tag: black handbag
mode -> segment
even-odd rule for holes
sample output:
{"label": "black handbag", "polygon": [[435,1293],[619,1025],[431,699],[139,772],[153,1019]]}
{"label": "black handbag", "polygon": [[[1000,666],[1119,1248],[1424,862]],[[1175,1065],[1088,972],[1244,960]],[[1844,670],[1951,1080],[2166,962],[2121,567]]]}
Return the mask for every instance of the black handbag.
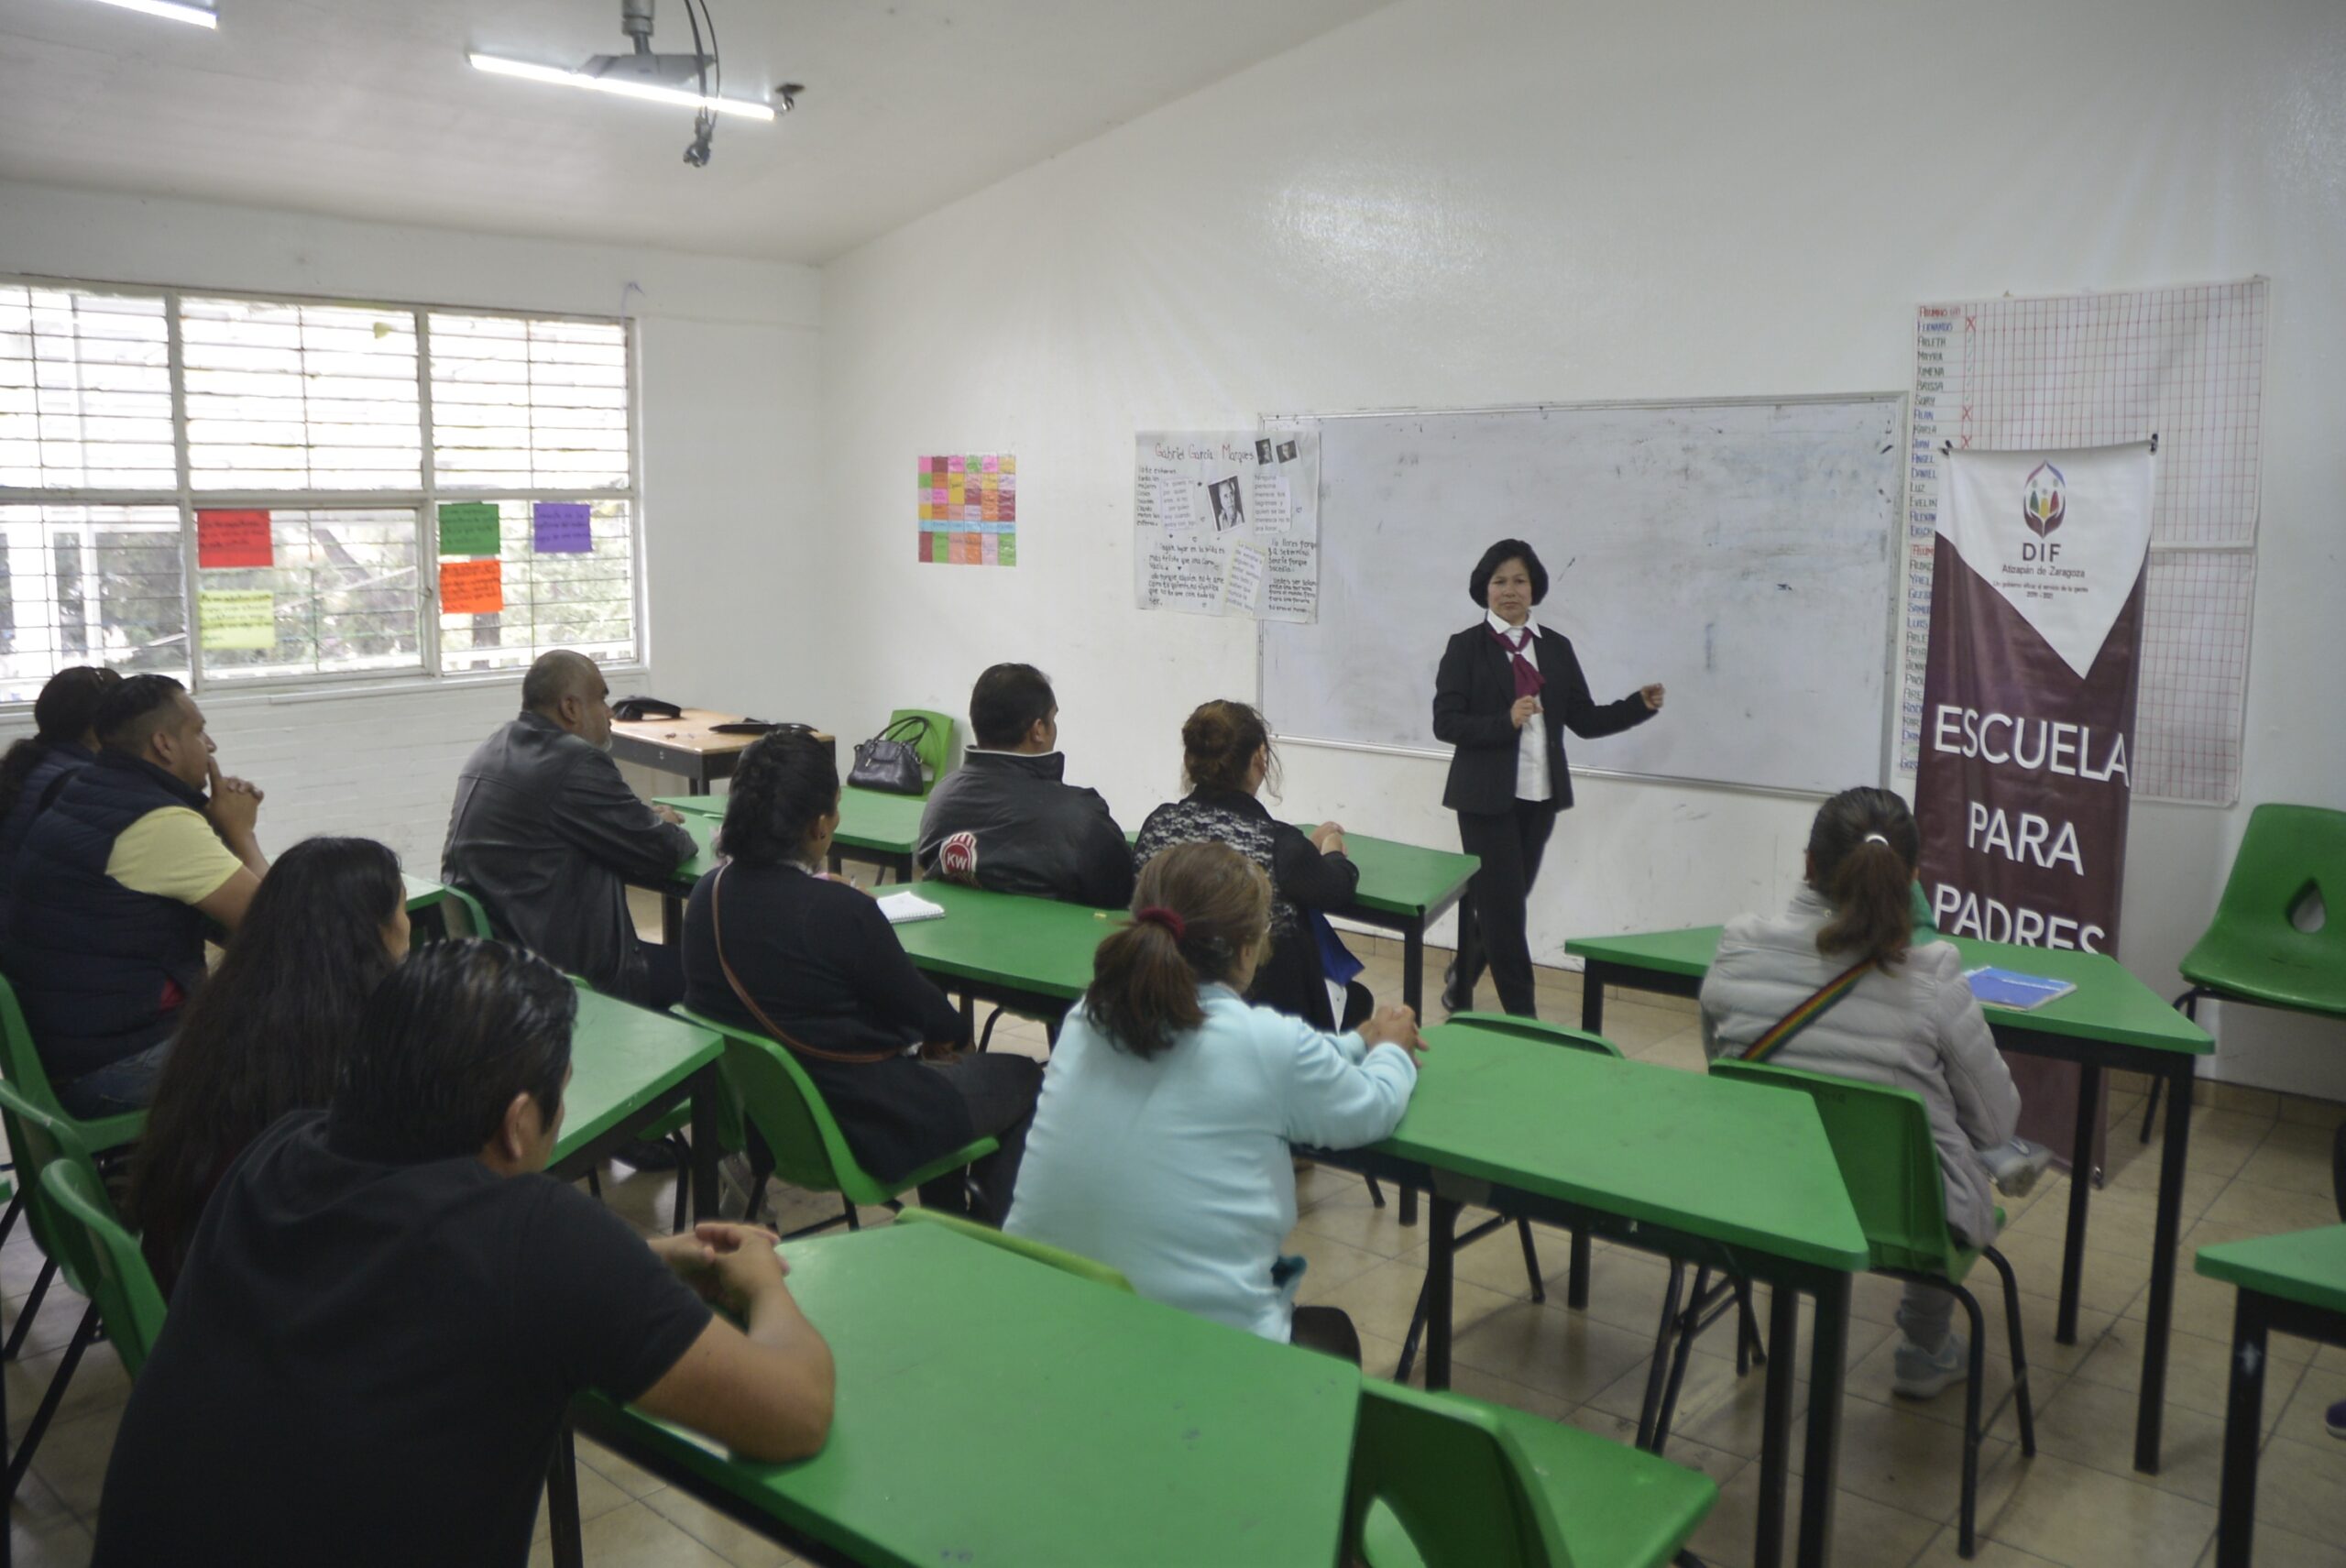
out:
{"label": "black handbag", "polygon": [[927,739],[931,723],[924,716],[907,715],[890,723],[882,732],[854,747],[854,761],[847,782],[850,786],[914,796],[924,795],[926,787],[917,747]]}

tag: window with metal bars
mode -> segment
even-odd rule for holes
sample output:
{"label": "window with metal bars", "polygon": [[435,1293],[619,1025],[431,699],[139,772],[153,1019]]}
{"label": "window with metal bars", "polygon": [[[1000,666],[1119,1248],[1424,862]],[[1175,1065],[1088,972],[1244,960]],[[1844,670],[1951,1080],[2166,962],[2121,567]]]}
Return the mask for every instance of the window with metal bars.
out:
{"label": "window with metal bars", "polygon": [[82,662],[174,674],[200,687],[484,672],[521,666],[550,647],[572,647],[611,664],[641,658],[630,344],[625,322],[0,278],[0,702],[28,700],[55,669]]}

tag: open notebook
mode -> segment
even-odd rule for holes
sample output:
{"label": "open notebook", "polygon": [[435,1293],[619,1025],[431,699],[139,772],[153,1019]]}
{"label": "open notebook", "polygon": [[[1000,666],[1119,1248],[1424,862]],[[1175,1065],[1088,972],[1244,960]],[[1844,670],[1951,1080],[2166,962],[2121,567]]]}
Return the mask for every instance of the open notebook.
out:
{"label": "open notebook", "polygon": [[887,920],[893,925],[944,917],[946,911],[943,906],[923,898],[911,891],[900,891],[877,898],[878,905]]}

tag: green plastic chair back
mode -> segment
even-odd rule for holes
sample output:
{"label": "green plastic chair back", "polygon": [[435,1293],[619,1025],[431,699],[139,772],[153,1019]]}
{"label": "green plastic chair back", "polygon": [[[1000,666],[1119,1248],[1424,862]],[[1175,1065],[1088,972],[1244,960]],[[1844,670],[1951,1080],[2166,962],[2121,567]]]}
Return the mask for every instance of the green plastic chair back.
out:
{"label": "green plastic chair back", "polygon": [[77,1229],[88,1268],[84,1284],[127,1375],[135,1379],[151,1352],[165,1315],[165,1303],[137,1240],[118,1220],[93,1168],[85,1163],[60,1160],[46,1167],[40,1181],[61,1225]]}
{"label": "green plastic chair back", "polygon": [[[2209,928],[2180,963],[2181,973],[2197,986],[2274,1006],[2346,1018],[2346,812],[2303,806],[2267,804],[2254,807]],[[2327,913],[2318,930],[2302,931],[2293,923],[2292,914],[2308,896],[2319,896]]]}
{"label": "green plastic chair back", "polygon": [[999,1145],[991,1137],[981,1138],[906,1176],[892,1186],[866,1171],[855,1158],[817,1086],[784,1046],[679,1006],[676,1014],[724,1036],[727,1047],[719,1065],[721,1077],[735,1094],[747,1119],[762,1135],[774,1157],[776,1179],[813,1191],[838,1191],[853,1203],[875,1206],[995,1151]]}
{"label": "green plastic chair back", "polygon": [[915,749],[927,774],[927,787],[931,788],[951,770],[956,723],[950,716],[932,710],[898,708],[891,711],[890,725],[907,718],[920,718],[927,721],[928,729]]}
{"label": "green plastic chair back", "polygon": [[429,912],[434,916],[438,931],[425,934],[421,939],[433,940],[438,937],[495,938],[495,932],[479,901],[472,894],[460,887],[439,885],[431,892],[410,897],[406,906],[411,916]]}
{"label": "green plastic chair back", "polygon": [[1872,1267],[1943,1275],[1960,1283],[1978,1254],[1958,1246],[1946,1221],[1944,1183],[1927,1109],[1914,1091],[1796,1069],[1727,1058],[1710,1063],[1711,1075],[1806,1093],[1816,1105],[1852,1202],[1869,1243]]}
{"label": "green plastic chair back", "polygon": [[94,1120],[75,1117],[59,1103],[11,985],[0,978],[0,1080],[16,1088],[26,1102],[72,1128],[82,1148],[95,1154],[135,1142],[143,1133],[147,1116],[144,1109]]}
{"label": "green plastic chair back", "polygon": [[56,1212],[44,1179],[46,1171],[58,1166],[82,1168],[94,1184],[99,1179],[88,1150],[70,1119],[42,1107],[11,1083],[0,1082],[0,1130],[5,1133],[23,1196],[22,1217],[40,1252],[56,1264],[69,1285],[86,1297],[93,1296],[91,1281],[95,1266],[79,1226]]}
{"label": "green plastic chair back", "polygon": [[1134,1293],[1134,1287],[1119,1270],[1080,1255],[1031,1239],[1014,1235],[941,1211],[910,1208],[897,1216],[898,1223],[911,1222],[938,1225],[983,1243],[1019,1255],[1065,1272],[1128,1293]]}
{"label": "green plastic chair back", "polygon": [[1624,1053],[1601,1036],[1540,1020],[1497,1013],[1469,1011],[1450,1015],[1446,1022],[1453,1024],[1471,1024],[1482,1029],[1621,1059]]}

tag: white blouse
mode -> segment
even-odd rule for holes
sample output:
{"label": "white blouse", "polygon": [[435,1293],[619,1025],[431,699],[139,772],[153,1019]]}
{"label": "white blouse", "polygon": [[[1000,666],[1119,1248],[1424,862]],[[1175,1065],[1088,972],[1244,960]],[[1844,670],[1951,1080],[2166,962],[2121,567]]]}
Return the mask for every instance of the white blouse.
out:
{"label": "white blouse", "polygon": [[[1546,743],[1546,723],[1543,712],[1534,712],[1518,731],[1518,753],[1516,798],[1540,803],[1553,798]],[[1539,633],[1536,622],[1528,618],[1521,629],[1512,628],[1495,612],[1486,612],[1487,624],[1511,646],[1518,630],[1529,634],[1522,653],[1538,668],[1536,643]]]}

